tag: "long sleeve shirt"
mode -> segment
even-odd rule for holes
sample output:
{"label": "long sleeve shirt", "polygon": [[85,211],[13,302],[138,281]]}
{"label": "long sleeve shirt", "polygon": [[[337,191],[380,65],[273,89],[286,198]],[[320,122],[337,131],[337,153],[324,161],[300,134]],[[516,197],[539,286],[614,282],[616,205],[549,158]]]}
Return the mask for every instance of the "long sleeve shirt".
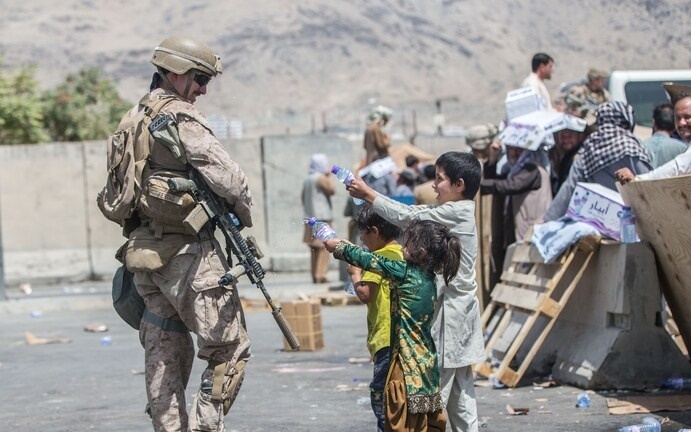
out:
{"label": "long sleeve shirt", "polygon": [[391,310],[391,333],[392,357],[399,360],[405,379],[408,410],[412,413],[433,412],[443,409],[440,387],[440,377],[437,354],[431,331],[431,324],[437,298],[435,274],[425,270],[419,266],[402,260],[392,260],[354,245],[342,241],[338,243],[334,255],[338,258],[346,261],[365,270],[375,272],[390,280]]}
{"label": "long sleeve shirt", "polygon": [[461,245],[461,257],[459,270],[455,278],[446,286],[439,276],[437,280],[438,298],[432,328],[433,337],[440,357],[440,366],[444,368],[458,368],[471,365],[484,359],[484,346],[479,304],[476,296],[477,286],[475,269],[478,245],[475,221],[475,203],[471,200],[452,201],[439,205],[407,205],[378,194],[373,203],[373,209],[386,220],[403,228],[417,220],[433,220],[449,228],[452,234],[459,238]]}
{"label": "long sleeve shirt", "polygon": [[670,161],[647,173],[636,176],[636,179],[641,180],[650,180],[667,178],[687,174],[691,174],[691,145],[685,152],[680,154]]}

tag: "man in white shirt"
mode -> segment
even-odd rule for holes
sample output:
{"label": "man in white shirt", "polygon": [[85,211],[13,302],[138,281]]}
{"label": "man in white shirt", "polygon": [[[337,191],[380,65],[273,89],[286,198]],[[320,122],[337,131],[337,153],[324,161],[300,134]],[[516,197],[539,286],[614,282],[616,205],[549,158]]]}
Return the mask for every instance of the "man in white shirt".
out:
{"label": "man in white shirt", "polygon": [[[622,185],[633,180],[649,180],[666,178],[688,174],[691,174],[691,145],[687,150],[668,162],[647,173],[636,176],[627,168],[623,168],[614,173],[617,179]],[[677,133],[685,142],[691,144],[691,86],[675,84],[670,84],[663,85],[669,96],[674,106],[674,120]]]}
{"label": "man in white shirt", "polygon": [[521,86],[533,88],[541,98],[543,103],[544,109],[554,111],[552,104],[550,95],[548,90],[543,81],[551,79],[554,63],[553,58],[544,53],[536,53],[532,59],[532,72],[522,81]]}

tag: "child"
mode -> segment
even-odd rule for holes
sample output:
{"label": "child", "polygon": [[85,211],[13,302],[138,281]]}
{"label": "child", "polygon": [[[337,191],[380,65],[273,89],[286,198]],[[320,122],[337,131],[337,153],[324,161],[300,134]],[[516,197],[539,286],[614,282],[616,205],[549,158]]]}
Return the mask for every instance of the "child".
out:
{"label": "child", "polygon": [[391,280],[391,315],[392,337],[391,364],[386,385],[386,413],[387,431],[445,431],[446,421],[443,411],[437,355],[431,332],[431,326],[437,295],[435,272],[441,273],[446,283],[455,277],[459,267],[460,255],[460,242],[444,225],[431,221],[416,221],[405,230],[403,237],[403,261],[390,260],[340,239],[330,239],[324,242],[326,247],[335,257],[367,270],[378,273]]}
{"label": "child", "polygon": [[461,246],[460,266],[456,277],[447,284],[438,286],[439,291],[432,330],[440,361],[442,396],[446,405],[447,415],[452,432],[478,432],[477,411],[473,381],[472,364],[484,360],[484,347],[481,320],[476,291],[475,269],[477,252],[477,238],[475,222],[475,204],[473,199],[479,188],[481,177],[481,166],[476,157],[469,153],[455,152],[446,152],[435,161],[436,173],[433,188],[436,193],[437,205],[406,205],[377,193],[358,178],[348,186],[351,196],[366,200],[379,215],[398,226],[405,227],[418,220],[433,220],[447,227],[460,240]]}
{"label": "child", "polygon": [[[361,302],[367,304],[367,325],[368,329],[367,346],[374,363],[373,379],[370,384],[371,400],[372,409],[377,420],[377,432],[383,432],[385,427],[384,392],[387,375],[390,364],[391,319],[390,294],[389,280],[384,278],[380,274],[370,271],[363,271],[359,268],[348,264],[348,269],[355,287],[355,291]],[[373,211],[369,205],[363,203],[355,216],[355,222],[360,233],[360,240],[369,250],[380,256],[393,260],[403,260],[402,246],[396,241],[401,234],[401,229],[387,221]]]}

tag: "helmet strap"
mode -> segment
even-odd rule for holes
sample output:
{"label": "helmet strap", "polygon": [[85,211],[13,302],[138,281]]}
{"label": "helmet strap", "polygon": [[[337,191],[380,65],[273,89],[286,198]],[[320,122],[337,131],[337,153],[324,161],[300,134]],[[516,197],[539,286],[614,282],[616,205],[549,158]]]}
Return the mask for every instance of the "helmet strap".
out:
{"label": "helmet strap", "polygon": [[[184,74],[187,78],[187,82],[184,94],[180,94],[170,80],[165,72],[160,70],[159,71],[161,85],[160,87],[179,96],[185,101],[189,102],[188,96],[191,86],[192,80],[189,76],[189,74]],[[184,75],[178,75],[178,77],[182,77]]]}
{"label": "helmet strap", "polygon": [[193,77],[191,77],[188,71],[185,75],[187,79],[187,83],[184,92],[183,98],[188,101],[190,100],[189,97],[189,93],[192,85],[193,79]]}

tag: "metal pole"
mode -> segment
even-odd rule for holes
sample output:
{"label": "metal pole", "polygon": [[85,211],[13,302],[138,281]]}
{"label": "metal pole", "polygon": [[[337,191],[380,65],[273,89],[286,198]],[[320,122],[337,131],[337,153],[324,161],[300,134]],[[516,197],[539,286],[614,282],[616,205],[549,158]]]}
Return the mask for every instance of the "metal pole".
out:
{"label": "metal pole", "polygon": [[[7,300],[7,297],[5,291],[5,282],[4,261],[3,257],[4,253],[4,250],[2,238],[1,217],[0,218],[0,301]],[[0,215],[2,214],[0,210]]]}

